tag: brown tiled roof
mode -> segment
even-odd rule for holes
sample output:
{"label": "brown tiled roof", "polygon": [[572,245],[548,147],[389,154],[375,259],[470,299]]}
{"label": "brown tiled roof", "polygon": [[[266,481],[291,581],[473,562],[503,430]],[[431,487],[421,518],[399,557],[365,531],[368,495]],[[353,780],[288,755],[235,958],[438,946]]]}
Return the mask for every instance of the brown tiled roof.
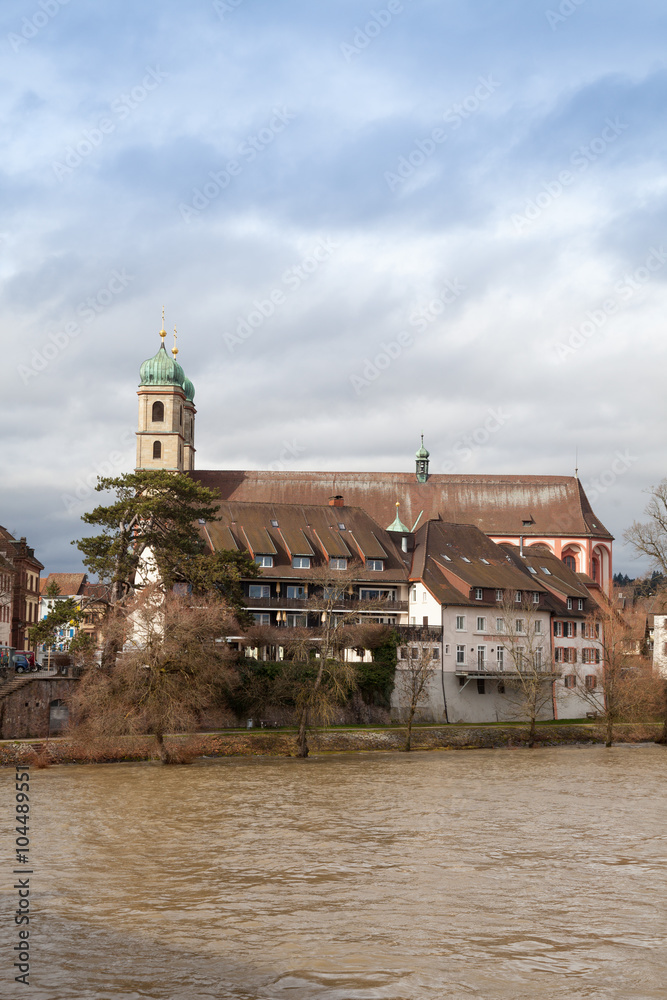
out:
{"label": "brown tiled roof", "polygon": [[420,523],[438,517],[450,522],[474,524],[487,534],[494,536],[593,536],[597,538],[611,538],[610,534],[593,512],[579,480],[574,477],[552,476],[462,476],[433,474],[425,484],[418,483],[413,473],[226,471],[197,471],[192,474],[201,484],[218,491],[224,501],[267,502],[313,505],[326,504],[331,496],[342,495],[347,505],[363,508],[379,525],[387,526],[394,521],[396,501],[400,501],[401,520],[410,528],[421,515]]}
{"label": "brown tiled roof", "polygon": [[[376,583],[396,583],[407,580],[407,560],[390,534],[376,525],[366,512],[358,508],[303,505],[294,504],[225,502],[221,504],[218,513],[219,520],[201,526],[203,538],[217,550],[229,549],[229,539],[233,538],[238,549],[247,551],[252,555],[262,554],[273,555],[274,566],[262,569],[262,576],[269,578],[302,579],[307,571],[292,567],[292,555],[312,555],[312,568],[328,564],[327,556],[343,556],[349,559],[349,568],[355,579]],[[367,558],[383,558],[384,571],[372,571],[365,567]]]}
{"label": "brown tiled roof", "polygon": [[49,584],[56,583],[60,590],[60,596],[74,596],[82,594],[87,578],[86,573],[51,573],[49,576],[40,580],[40,594],[44,596]]}
{"label": "brown tiled roof", "polygon": [[438,600],[445,604],[469,603],[471,588],[511,590],[545,592],[546,588],[523,569],[517,567],[503,547],[495,544],[479,529],[470,525],[431,521],[417,531],[410,579],[422,579]]}

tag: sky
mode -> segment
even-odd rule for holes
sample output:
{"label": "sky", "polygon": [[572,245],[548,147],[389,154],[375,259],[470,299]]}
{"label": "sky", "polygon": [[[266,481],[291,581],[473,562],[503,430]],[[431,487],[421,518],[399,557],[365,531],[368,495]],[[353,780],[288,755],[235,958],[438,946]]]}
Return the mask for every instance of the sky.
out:
{"label": "sky", "polygon": [[615,536],[615,569],[635,575],[647,569],[623,543],[623,531],[644,512],[648,489],[665,476],[667,220],[665,6],[654,0],[376,0],[160,0],[5,0],[1,7],[0,326],[5,379],[0,399],[2,470],[0,523],[29,540],[49,572],[82,568],[72,540],[82,535],[81,514],[99,502],[95,477],[134,469],[138,366],[158,348],[163,306],[167,331],[178,330],[179,360],[197,388],[197,468],[411,471],[422,431],[435,473],[573,475],[575,466],[599,517]]}

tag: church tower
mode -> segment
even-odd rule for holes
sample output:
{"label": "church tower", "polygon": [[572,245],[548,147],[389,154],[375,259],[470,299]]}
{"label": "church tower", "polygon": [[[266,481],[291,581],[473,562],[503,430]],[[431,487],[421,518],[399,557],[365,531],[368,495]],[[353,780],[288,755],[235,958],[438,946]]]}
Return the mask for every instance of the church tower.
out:
{"label": "church tower", "polygon": [[142,364],[140,371],[140,385],[138,390],[139,410],[137,440],[137,470],[148,470],[161,469],[174,472],[182,472],[194,469],[194,425],[196,411],[194,405],[194,387],[177,361],[178,349],[175,344],[170,358],[165,348],[164,314],[160,335],[162,342],[156,355]]}

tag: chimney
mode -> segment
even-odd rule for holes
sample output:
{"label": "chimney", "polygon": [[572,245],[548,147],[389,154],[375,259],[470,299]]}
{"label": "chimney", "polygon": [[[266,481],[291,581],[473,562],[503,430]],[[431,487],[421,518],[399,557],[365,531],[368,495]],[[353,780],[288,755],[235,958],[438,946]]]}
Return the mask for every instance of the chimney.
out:
{"label": "chimney", "polygon": [[340,495],[335,495],[337,496],[330,497],[328,502],[329,506],[336,507],[344,507],[344,498]]}

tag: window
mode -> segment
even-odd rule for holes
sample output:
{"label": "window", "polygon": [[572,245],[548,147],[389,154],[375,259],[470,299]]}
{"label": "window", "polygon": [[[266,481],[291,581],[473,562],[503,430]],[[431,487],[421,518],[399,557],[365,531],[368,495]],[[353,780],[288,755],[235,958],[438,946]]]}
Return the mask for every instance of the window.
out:
{"label": "window", "polygon": [[540,596],[539,592],[533,592],[532,598],[533,604],[539,604],[540,602]]}
{"label": "window", "polygon": [[433,660],[437,660],[441,657],[439,655],[439,651],[438,647],[434,647],[432,650],[432,658]]}
{"label": "window", "polygon": [[601,659],[600,654],[600,650],[596,648],[584,648],[582,651],[582,663],[587,664],[599,664]]}
{"label": "window", "polygon": [[340,571],[347,570],[347,558],[331,558],[329,564],[331,569]]}
{"label": "window", "polygon": [[526,630],[525,625],[525,619],[515,619],[515,629],[517,633],[521,634],[525,634]]}
{"label": "window", "polygon": [[422,602],[425,603],[427,602],[428,596],[427,592],[425,590],[422,595]]}
{"label": "window", "polygon": [[477,647],[477,669],[483,671],[486,669],[486,646],[481,645]]}
{"label": "window", "polygon": [[162,445],[160,441],[155,441],[153,445],[153,459],[158,460],[162,458]]}
{"label": "window", "polygon": [[411,658],[414,659],[418,659],[419,657],[419,648],[417,647],[412,647],[411,650]]}
{"label": "window", "polygon": [[555,637],[562,637],[563,633],[563,623],[555,620],[553,628],[553,633]]}
{"label": "window", "polygon": [[504,596],[504,591],[501,589],[496,589],[495,596],[496,594],[496,601],[500,602],[503,600]]}
{"label": "window", "polygon": [[257,555],[254,560],[257,565],[261,567],[268,568],[273,568],[273,556],[267,555]]}
{"label": "window", "polygon": [[551,575],[551,571],[546,567],[545,566],[541,566],[542,571],[547,575]]}
{"label": "window", "polygon": [[445,644],[444,651],[445,655],[449,655],[450,651],[450,646],[449,644]]}
{"label": "window", "polygon": [[489,561],[487,559],[480,557],[480,561],[485,564],[488,565],[490,565]]}
{"label": "window", "polygon": [[582,599],[578,599],[578,609],[579,611],[583,611],[584,607],[584,600]]}
{"label": "window", "polygon": [[576,622],[563,622],[563,636],[571,638],[576,637]]}
{"label": "window", "polygon": [[498,671],[504,671],[504,656],[505,652],[504,647],[498,646],[496,652],[496,663]]}
{"label": "window", "polygon": [[505,631],[505,622],[503,618],[496,618],[496,632],[501,633]]}
{"label": "window", "polygon": [[567,600],[567,610],[572,610],[573,607],[573,603],[572,598],[568,597]]}
{"label": "window", "polygon": [[485,680],[483,679],[477,679],[477,688],[478,694],[485,694]]}
{"label": "window", "polygon": [[560,663],[564,662],[564,657],[563,655],[564,651],[564,647],[556,647],[554,651],[554,659],[555,663]]}
{"label": "window", "polygon": [[371,571],[382,572],[384,569],[384,561],[381,559],[366,559],[366,568]]}
{"label": "window", "polygon": [[346,530],[346,526],[344,523],[340,522],[338,522],[338,526],[339,530],[343,531]]}
{"label": "window", "polygon": [[450,556],[441,553],[441,556],[445,561],[450,562],[452,561]]}
{"label": "window", "polygon": [[534,669],[538,671],[542,669],[543,663],[543,650],[541,647],[535,650],[533,660]]}
{"label": "window", "polygon": [[574,556],[570,555],[565,555],[562,560],[567,567],[576,573],[576,561]]}
{"label": "window", "polygon": [[465,631],[465,616],[461,615],[462,616],[456,616],[456,631]]}
{"label": "window", "polygon": [[399,654],[399,658],[403,660],[407,658],[407,648],[405,647],[400,647]]}
{"label": "window", "polygon": [[286,615],[286,623],[288,627],[307,627],[307,614],[288,613]]}
{"label": "window", "polygon": [[477,617],[476,628],[477,632],[486,632],[486,617]]}
{"label": "window", "polygon": [[344,592],[340,587],[334,586],[323,586],[323,600],[333,600],[343,602],[344,600]]}
{"label": "window", "polygon": [[498,682],[497,689],[499,694],[504,694],[505,692],[505,686],[503,682]]}
{"label": "window", "polygon": [[292,556],[292,567],[295,568],[306,569],[310,569],[311,564],[311,560],[309,556]]}
{"label": "window", "polygon": [[157,401],[153,403],[152,410],[152,422],[164,422],[164,405],[161,401]]}
{"label": "window", "polygon": [[306,587],[298,585],[287,585],[287,599],[305,599],[307,595]]}
{"label": "window", "polygon": [[270,625],[270,613],[254,613],[253,616],[256,625]]}
{"label": "window", "polygon": [[416,587],[412,587],[410,593],[410,600],[411,602],[415,602],[417,597],[417,591]]}
{"label": "window", "polygon": [[564,684],[566,688],[570,689],[574,689],[576,686],[577,679],[576,675],[570,674],[572,675],[565,675],[564,680]]}
{"label": "window", "polygon": [[470,563],[471,561],[468,557],[464,556],[462,556],[462,561],[467,562],[465,563]]}
{"label": "window", "polygon": [[273,527],[277,528],[279,527],[279,523],[278,520],[272,518],[270,522]]}
{"label": "window", "polygon": [[475,599],[478,600],[483,600],[483,589],[481,588],[475,588]]}
{"label": "window", "polygon": [[517,646],[515,649],[515,660],[517,667],[520,671],[525,669],[525,646]]}
{"label": "window", "polygon": [[466,647],[463,645],[457,645],[456,650],[456,662],[457,666],[465,665],[465,657]]}
{"label": "window", "polygon": [[249,584],[249,597],[254,599],[269,598],[271,590],[270,585]]}
{"label": "window", "polygon": [[586,689],[590,690],[594,690],[597,686],[597,679],[596,675],[585,675],[585,685]]}

